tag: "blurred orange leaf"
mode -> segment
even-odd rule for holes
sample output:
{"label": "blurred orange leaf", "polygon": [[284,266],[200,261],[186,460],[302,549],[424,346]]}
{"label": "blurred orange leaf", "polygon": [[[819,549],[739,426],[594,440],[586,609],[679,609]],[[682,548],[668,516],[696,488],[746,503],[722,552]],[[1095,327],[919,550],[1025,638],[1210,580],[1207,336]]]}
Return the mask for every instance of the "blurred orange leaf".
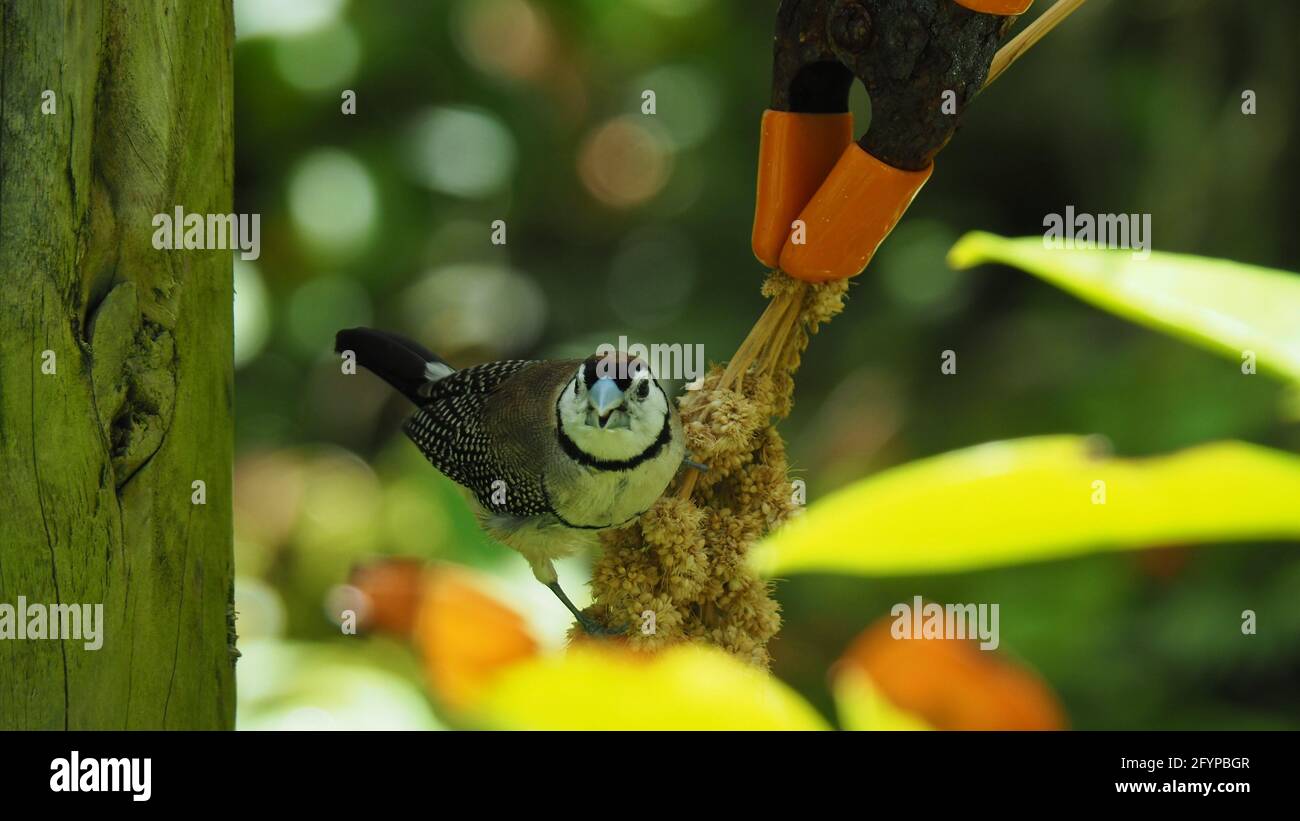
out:
{"label": "blurred orange leaf", "polygon": [[472,571],[448,565],[429,565],[414,559],[390,559],[354,569],[350,584],[362,603],[365,627],[409,638],[421,654],[431,688],[440,701],[457,712],[470,706],[490,681],[505,668],[536,655],[539,648],[521,616],[486,591],[486,584]]}
{"label": "blurred orange leaf", "polygon": [[423,598],[415,627],[415,640],[422,653],[427,673],[434,690],[444,703],[456,710],[463,710],[472,704],[494,678],[510,666],[538,655],[538,645],[521,616],[487,593],[472,573],[463,569],[441,565],[428,571]]}
{"label": "blurred orange leaf", "polygon": [[344,600],[359,607],[361,626],[367,629],[404,636],[410,635],[414,628],[423,593],[425,563],[419,560],[398,558],[374,562],[354,568],[349,579],[350,590]]}
{"label": "blurred orange leaf", "polygon": [[1037,675],[994,651],[981,650],[977,639],[894,639],[890,630],[892,618],[887,617],[862,632],[832,669],[833,687],[843,723],[850,729],[1028,730],[1064,729],[1066,724],[1065,714],[1051,690]]}

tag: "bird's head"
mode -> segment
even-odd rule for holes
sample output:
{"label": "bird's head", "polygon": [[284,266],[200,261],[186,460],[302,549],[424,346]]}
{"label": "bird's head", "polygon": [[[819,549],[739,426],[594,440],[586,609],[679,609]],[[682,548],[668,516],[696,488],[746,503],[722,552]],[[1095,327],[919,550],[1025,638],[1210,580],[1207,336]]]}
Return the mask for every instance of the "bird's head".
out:
{"label": "bird's head", "polygon": [[561,430],[584,454],[602,460],[627,460],[640,455],[657,441],[669,423],[670,407],[668,397],[642,360],[617,354],[596,354],[583,361],[560,395],[557,408]]}

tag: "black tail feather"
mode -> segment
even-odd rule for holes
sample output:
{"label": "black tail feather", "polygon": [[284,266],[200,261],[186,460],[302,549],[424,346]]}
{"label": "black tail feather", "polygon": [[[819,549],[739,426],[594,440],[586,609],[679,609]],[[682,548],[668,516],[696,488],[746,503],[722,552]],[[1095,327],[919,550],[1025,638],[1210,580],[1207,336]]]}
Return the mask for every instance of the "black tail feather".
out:
{"label": "black tail feather", "polygon": [[432,362],[446,365],[440,358],[416,342],[396,334],[369,328],[354,328],[339,331],[336,336],[335,352],[351,351],[355,354],[357,363],[379,376],[413,402],[420,404],[423,400],[419,393],[421,386],[427,385],[426,366]]}

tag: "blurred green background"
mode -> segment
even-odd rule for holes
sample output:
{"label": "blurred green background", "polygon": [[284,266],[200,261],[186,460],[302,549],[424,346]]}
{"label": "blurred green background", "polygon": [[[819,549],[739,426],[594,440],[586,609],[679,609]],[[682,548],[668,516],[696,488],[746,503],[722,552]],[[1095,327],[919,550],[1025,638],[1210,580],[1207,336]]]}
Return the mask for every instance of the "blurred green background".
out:
{"label": "blurred green background", "polygon": [[[490,574],[548,644],[558,645],[570,618],[515,555],[480,536],[460,496],[399,433],[405,402],[371,376],[343,377],[331,348],[335,330],[364,323],[411,334],[458,366],[499,358],[586,355],[602,342],[701,343],[711,362],[728,358],[764,305],[758,289],[766,272],[748,250],[760,115],[767,104],[775,0],[482,0],[348,3],[341,0],[236,0],[236,210],[262,214],[262,257],[236,264],[236,542],[241,727],[438,727],[445,721],[425,695],[417,659],[400,641],[339,635],[329,598],[354,563],[381,555],[409,555],[473,565]],[[847,482],[894,465],[983,441],[1057,432],[1104,434],[1123,455],[1158,453],[1224,437],[1300,451],[1296,394],[1267,376],[1243,379],[1236,364],[1104,314],[1022,273],[995,266],[956,274],[943,263],[946,251],[965,230],[1037,235],[1049,211],[1152,213],[1153,247],[1298,270],[1293,194],[1300,7],[1283,0],[1242,5],[1224,0],[1091,1],[979,97],[911,210],[852,289],[846,312],[815,338],[797,378],[796,411],[781,428],[810,502]],[[1042,673],[1077,728],[1300,727],[1300,557],[1293,544],[1167,549],[949,576],[879,581],[813,576],[778,583],[786,624],[772,646],[775,673],[832,716],[825,671],[855,635],[899,601],[1000,602],[1003,650]],[[575,559],[559,571],[582,606],[587,562]],[[1259,634],[1242,637],[1241,610],[1259,613]],[[958,352],[958,376],[940,375],[942,350]],[[1258,114],[1241,114],[1242,90],[1257,92]],[[507,244],[491,244],[491,222],[506,220]],[[863,91],[854,89],[860,131],[870,109]],[[643,90],[656,92],[656,114],[641,113]],[[341,112],[343,90],[356,91],[356,114]]]}

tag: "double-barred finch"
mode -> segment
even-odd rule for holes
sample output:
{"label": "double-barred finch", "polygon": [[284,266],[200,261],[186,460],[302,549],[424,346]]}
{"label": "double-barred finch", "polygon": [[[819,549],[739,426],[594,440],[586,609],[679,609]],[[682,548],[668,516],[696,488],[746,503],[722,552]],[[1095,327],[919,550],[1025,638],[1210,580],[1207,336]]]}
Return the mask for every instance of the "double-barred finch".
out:
{"label": "double-barred finch", "polygon": [[681,423],[674,405],[642,361],[615,354],[570,360],[507,360],[455,370],[416,342],[382,331],[360,327],[337,333],[336,352],[352,351],[358,363],[385,380],[419,407],[402,428],[440,472],[470,490],[478,502],[481,524],[491,536],[524,555],[538,580],[549,586],[589,633],[602,631],[579,611],[560,588],[553,561],[594,542],[597,531],[627,524],[653,505],[684,462],[685,449]]}

